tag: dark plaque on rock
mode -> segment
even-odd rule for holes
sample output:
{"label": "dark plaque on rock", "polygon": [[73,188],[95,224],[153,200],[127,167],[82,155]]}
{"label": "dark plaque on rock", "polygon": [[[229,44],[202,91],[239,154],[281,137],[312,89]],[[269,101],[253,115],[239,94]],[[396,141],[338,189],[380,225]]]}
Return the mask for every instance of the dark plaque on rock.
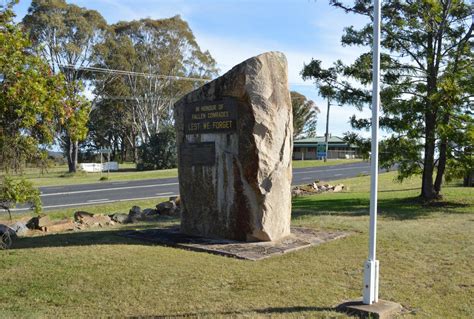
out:
{"label": "dark plaque on rock", "polygon": [[226,133],[235,131],[237,126],[236,124],[237,120],[237,111],[238,103],[236,99],[228,97],[222,98],[224,99],[213,101],[202,101],[191,104],[186,107],[184,113],[184,126],[185,134],[217,133]]}
{"label": "dark plaque on rock", "polygon": [[181,145],[180,152],[181,157],[180,158],[181,163],[187,167],[192,166],[211,166],[215,164],[215,142],[204,142],[200,143],[186,143]]}

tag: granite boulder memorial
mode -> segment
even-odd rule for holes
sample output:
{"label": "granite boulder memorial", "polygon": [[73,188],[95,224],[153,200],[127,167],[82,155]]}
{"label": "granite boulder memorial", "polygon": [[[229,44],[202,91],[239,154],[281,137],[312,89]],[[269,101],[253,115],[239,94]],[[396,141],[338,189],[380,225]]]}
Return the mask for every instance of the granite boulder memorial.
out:
{"label": "granite boulder memorial", "polygon": [[290,234],[291,204],[291,182],[292,174],[291,159],[293,130],[292,125],[292,111],[288,85],[287,64],[285,56],[279,52],[268,52],[244,61],[222,76],[186,95],[175,104],[174,111],[177,135],[180,195],[181,195],[181,232],[191,235],[247,241],[272,241],[280,239]]}

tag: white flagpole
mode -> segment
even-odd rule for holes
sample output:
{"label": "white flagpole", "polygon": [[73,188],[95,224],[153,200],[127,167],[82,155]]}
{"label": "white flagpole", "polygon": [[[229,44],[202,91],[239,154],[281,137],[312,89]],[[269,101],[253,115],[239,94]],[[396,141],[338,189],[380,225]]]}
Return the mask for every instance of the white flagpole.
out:
{"label": "white flagpole", "polygon": [[378,137],[379,121],[380,91],[380,14],[381,10],[380,5],[380,0],[374,0],[373,44],[373,81],[372,104],[372,125],[371,162],[371,185],[370,208],[370,219],[369,250],[368,259],[365,264],[364,271],[363,303],[369,305],[378,302],[379,270],[379,262],[376,258],[376,235],[377,213],[378,168]]}

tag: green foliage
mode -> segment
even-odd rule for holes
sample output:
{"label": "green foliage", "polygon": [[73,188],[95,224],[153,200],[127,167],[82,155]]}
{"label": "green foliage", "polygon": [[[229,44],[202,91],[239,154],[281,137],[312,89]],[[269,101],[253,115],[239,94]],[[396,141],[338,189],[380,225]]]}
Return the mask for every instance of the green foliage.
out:
{"label": "green foliage", "polygon": [[[440,191],[447,164],[466,160],[461,155],[474,142],[471,131],[473,127],[472,106],[474,68],[472,48],[472,9],[468,2],[462,0],[444,1],[418,0],[414,1],[389,0],[382,3],[381,74],[381,111],[380,126],[390,134],[385,144],[387,148],[386,156],[381,156],[382,165],[388,165],[398,161],[401,180],[416,173],[424,175],[420,196],[429,200],[440,197]],[[371,103],[372,64],[371,51],[361,55],[349,66],[338,60],[332,67],[325,69],[318,60],[312,60],[302,71],[303,78],[314,79],[321,95],[335,99],[340,103],[361,108]],[[359,30],[351,26],[346,29],[342,41],[343,45],[372,47],[372,21]],[[346,12],[371,18],[373,9],[370,1],[360,0],[347,4],[337,0],[330,0],[331,5]],[[371,124],[370,119],[359,119],[353,116],[350,124],[356,129],[369,129]]]}
{"label": "green foliage", "polygon": [[179,80],[168,76],[176,76],[209,79],[217,74],[216,63],[208,51],[201,51],[188,24],[178,16],[172,18],[155,20],[149,19],[127,22],[122,22],[112,25],[113,31],[108,38],[106,43],[101,47],[99,67],[143,73],[145,76],[127,75],[110,79],[106,76],[97,75],[94,80],[98,87],[104,87],[104,91],[98,92],[102,98],[99,107],[107,108],[106,112],[110,114],[115,113],[128,114],[121,118],[111,117],[112,121],[102,124],[100,129],[95,132],[102,141],[111,139],[104,136],[102,132],[107,133],[114,130],[103,128],[120,127],[126,127],[126,139],[131,147],[135,146],[136,139],[141,143],[147,143],[153,135],[158,133],[165,127],[172,124],[171,106],[179,97],[202,84],[202,82]]}
{"label": "green foliage", "polygon": [[31,207],[37,215],[41,212],[42,206],[39,190],[33,187],[33,184],[25,179],[15,180],[8,176],[4,176],[0,181],[0,208],[6,209],[10,215],[10,220],[11,218],[10,209],[16,207],[17,204],[30,204]]}
{"label": "green foliage", "polygon": [[90,103],[86,100],[82,93],[83,89],[83,81],[89,76],[79,69],[95,62],[97,49],[104,40],[107,30],[107,23],[97,11],[85,9],[72,4],[68,4],[63,0],[33,0],[27,14],[23,20],[23,24],[29,32],[33,44],[40,50],[41,54],[48,62],[53,72],[63,74],[67,84],[66,89],[67,99],[63,106],[66,119],[63,123],[60,136],[62,146],[67,156],[70,172],[75,172],[77,163],[78,142],[84,140],[87,134],[87,124],[91,107]]}
{"label": "green foliage", "polygon": [[63,77],[52,73],[48,65],[30,49],[30,42],[19,27],[13,23],[12,2],[0,18],[0,73],[2,77],[0,84],[0,143],[0,168],[8,171],[12,169],[16,171],[21,170],[25,162],[46,161],[46,154],[39,148],[52,143],[58,127],[65,118],[63,107],[65,93]]}
{"label": "green foliage", "polygon": [[371,140],[362,137],[356,133],[352,132],[346,132],[344,135],[343,139],[346,143],[351,144],[357,145],[359,149],[358,150],[359,154],[363,157],[362,158],[366,160],[370,158],[371,146]]}
{"label": "green foliage", "polygon": [[174,129],[173,127],[169,127],[162,131],[152,136],[149,142],[140,146],[140,162],[137,166],[137,170],[147,170],[162,169],[175,168],[177,164],[176,138]]}
{"label": "green foliage", "polygon": [[295,91],[290,92],[292,106],[293,118],[293,135],[296,137],[312,137],[316,136],[317,113],[321,112],[316,105],[312,100],[308,100],[305,96]]}

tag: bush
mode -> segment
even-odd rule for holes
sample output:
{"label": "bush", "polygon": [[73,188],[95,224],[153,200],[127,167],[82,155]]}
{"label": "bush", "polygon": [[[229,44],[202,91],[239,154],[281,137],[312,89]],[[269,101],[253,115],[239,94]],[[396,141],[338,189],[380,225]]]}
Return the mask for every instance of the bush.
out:
{"label": "bush", "polygon": [[8,211],[11,220],[10,209],[16,207],[17,204],[23,204],[28,203],[37,214],[41,213],[42,205],[40,197],[40,193],[38,189],[34,188],[32,183],[24,179],[14,180],[10,176],[5,176],[0,182],[0,207]]}
{"label": "bush", "polygon": [[140,161],[137,165],[137,170],[149,170],[173,168],[177,167],[176,135],[173,127],[168,127],[161,132],[152,136],[149,142],[141,145],[139,149],[139,153]]}

